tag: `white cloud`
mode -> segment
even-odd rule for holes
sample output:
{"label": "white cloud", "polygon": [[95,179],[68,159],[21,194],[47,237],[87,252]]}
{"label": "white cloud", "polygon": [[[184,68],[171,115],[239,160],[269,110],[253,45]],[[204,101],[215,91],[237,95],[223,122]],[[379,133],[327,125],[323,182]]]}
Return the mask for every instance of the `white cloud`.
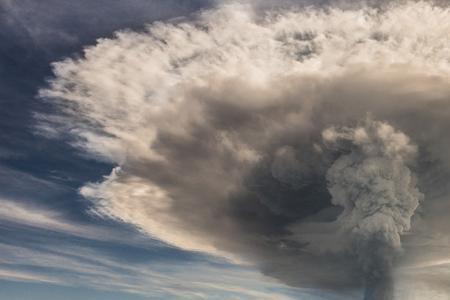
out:
{"label": "white cloud", "polygon": [[47,207],[34,204],[26,204],[22,201],[0,198],[0,223],[8,225],[24,226],[37,229],[47,233],[52,232],[87,239],[101,241],[105,241],[121,243],[132,245],[139,245],[152,244],[138,235],[131,235],[125,231],[121,232],[101,224],[93,224],[77,222],[72,220],[67,216],[57,210],[53,210]]}
{"label": "white cloud", "polygon": [[31,282],[50,283],[56,284],[60,283],[58,279],[40,275],[33,274],[26,272],[22,272],[13,270],[3,269],[0,268],[0,278],[4,280],[17,281],[27,281]]}
{"label": "white cloud", "polygon": [[[115,259],[91,248],[60,245],[57,249],[51,246],[44,246],[39,249],[30,249],[25,247],[13,246],[0,243],[0,248],[2,255],[0,262],[0,278],[4,280],[44,283],[67,286],[86,286],[100,290],[119,291],[150,297],[175,297],[179,299],[230,299],[234,296],[238,299],[268,299],[287,300],[294,299],[283,292],[311,295],[315,297],[312,292],[293,289],[286,289],[280,284],[263,277],[253,270],[249,269],[239,269],[228,266],[216,266],[203,262],[196,262],[185,265],[173,262],[156,262],[134,264]],[[19,264],[20,270],[14,269]]]}

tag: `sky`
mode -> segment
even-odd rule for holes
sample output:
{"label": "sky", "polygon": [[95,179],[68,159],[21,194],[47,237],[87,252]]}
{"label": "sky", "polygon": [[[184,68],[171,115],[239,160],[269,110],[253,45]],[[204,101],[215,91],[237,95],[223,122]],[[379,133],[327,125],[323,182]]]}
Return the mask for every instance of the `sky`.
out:
{"label": "sky", "polygon": [[448,134],[450,107],[450,8],[444,1],[272,0],[248,1],[188,0],[0,0],[0,249],[0,299],[38,300],[43,299],[206,299],[337,300],[450,299],[449,177],[450,167]]}
{"label": "sky", "polygon": [[111,171],[113,164],[96,160],[82,154],[66,142],[36,134],[36,113],[47,112],[53,108],[35,96],[52,74],[51,63],[65,58],[81,55],[84,47],[95,44],[98,38],[111,37],[117,29],[141,30],[152,22],[189,15],[211,4],[206,1],[150,1],[144,0],[108,1],[1,1],[0,3],[0,33],[3,40],[0,47],[0,70],[1,74],[0,97],[0,197],[1,205],[0,228],[1,246],[0,269],[0,299],[122,299],[240,299],[263,299],[267,297],[289,299],[300,292],[261,276],[255,268],[237,266],[221,259],[190,251],[184,251],[143,234],[133,226],[112,220],[105,220],[89,213],[90,204],[77,191],[84,183],[99,180]]}

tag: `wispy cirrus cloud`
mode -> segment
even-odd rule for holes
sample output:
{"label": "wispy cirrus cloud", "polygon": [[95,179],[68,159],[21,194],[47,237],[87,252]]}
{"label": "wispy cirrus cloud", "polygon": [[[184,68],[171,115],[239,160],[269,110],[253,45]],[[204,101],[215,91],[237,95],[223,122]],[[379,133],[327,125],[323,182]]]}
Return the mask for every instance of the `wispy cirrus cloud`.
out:
{"label": "wispy cirrus cloud", "polygon": [[44,246],[39,249],[32,249],[0,243],[0,248],[2,255],[0,262],[0,277],[4,280],[49,283],[66,286],[84,286],[107,291],[118,291],[140,295],[153,299],[168,297],[174,297],[181,299],[275,299],[289,300],[296,299],[288,295],[303,295],[308,296],[312,299],[322,299],[321,295],[315,295],[315,291],[289,289],[258,274],[255,270],[236,267],[229,265],[211,264],[202,262],[191,263],[187,262],[157,262],[136,264],[128,262],[124,259],[109,257],[103,253],[92,248],[72,246],[48,247]]}
{"label": "wispy cirrus cloud", "polygon": [[[294,300],[289,294],[314,295],[314,291],[287,289],[282,285],[258,274],[258,272],[248,267],[238,267],[210,257],[198,257],[194,259],[179,259],[175,253],[173,258],[167,257],[168,247],[149,240],[135,232],[126,232],[97,224],[84,224],[71,220],[61,212],[32,204],[2,198],[0,202],[0,229],[2,233],[0,240],[0,280],[67,286],[82,286],[99,290],[120,292],[134,294],[154,299],[173,297],[180,299],[270,299]],[[115,252],[109,250],[119,245],[131,253],[123,255],[121,251]],[[12,227],[13,239],[4,231]],[[140,259],[131,258],[140,251]]]}
{"label": "wispy cirrus cloud", "polygon": [[61,281],[56,278],[53,278],[48,276],[37,274],[33,274],[29,272],[6,269],[0,268],[0,279],[4,280],[17,281],[35,282],[42,283],[46,283],[61,284]]}
{"label": "wispy cirrus cloud", "polygon": [[84,224],[71,221],[61,213],[49,208],[42,207],[38,207],[37,203],[31,204],[26,204],[22,202],[8,199],[0,199],[0,224],[11,223],[17,225],[38,228],[42,230],[50,231],[96,240],[105,240],[118,239],[117,233],[116,235],[113,230],[104,227]]}

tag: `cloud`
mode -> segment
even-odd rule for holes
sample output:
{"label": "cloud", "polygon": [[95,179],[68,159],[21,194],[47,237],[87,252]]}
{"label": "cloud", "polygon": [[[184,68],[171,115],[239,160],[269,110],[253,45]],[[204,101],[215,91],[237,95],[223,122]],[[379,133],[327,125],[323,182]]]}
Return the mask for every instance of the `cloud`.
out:
{"label": "cloud", "polygon": [[364,299],[392,299],[392,288],[390,278],[393,258],[402,251],[401,236],[411,229],[411,218],[424,195],[417,190],[415,178],[408,166],[408,162],[417,153],[417,147],[410,144],[409,138],[401,132],[397,132],[388,124],[367,119],[363,125],[355,128],[328,128],[322,134],[326,143],[344,153],[336,159],[327,171],[326,176],[332,203],[344,209],[337,221],[337,225],[343,233],[343,238],[349,240],[348,246],[358,259],[365,274],[368,288]]}
{"label": "cloud", "polygon": [[112,292],[117,291],[154,298],[201,299],[270,299],[291,300],[289,293],[296,295],[307,295],[314,299],[324,299],[319,295],[315,295],[309,290],[284,289],[281,285],[266,278],[249,268],[237,268],[229,265],[211,264],[206,261],[202,262],[187,262],[181,263],[169,262],[135,263],[115,257],[111,257],[92,247],[77,246],[63,243],[56,248],[49,246],[36,249],[0,243],[0,248],[2,255],[0,262],[0,277],[4,280],[43,283],[65,286],[84,286]]}
{"label": "cloud", "polygon": [[17,281],[27,281],[45,283],[58,283],[58,279],[49,278],[45,276],[41,276],[32,274],[25,272],[20,272],[12,270],[2,269],[0,269],[0,278],[4,280]]}
{"label": "cloud", "polygon": [[[0,241],[0,280],[26,282],[64,286],[83,286],[111,292],[119,291],[149,297],[177,297],[177,299],[208,299],[213,296],[218,299],[234,297],[238,299],[293,299],[287,294],[308,295],[321,299],[320,295],[315,296],[313,292],[307,290],[285,289],[280,284],[260,275],[252,269],[247,267],[237,268],[206,256],[196,259],[176,258],[179,253],[175,253],[173,259],[164,258],[164,251],[171,251],[167,246],[143,239],[134,233],[111,229],[98,224],[85,224],[72,221],[59,212],[42,207],[32,206],[17,201],[0,199],[0,226],[2,230]],[[133,259],[119,251],[108,251],[109,247],[130,248],[134,256],[144,251],[146,259]],[[161,258],[149,259],[155,252],[161,254]],[[12,228],[13,239],[8,235],[8,228]]]}
{"label": "cloud", "polygon": [[[123,31],[86,49],[82,58],[66,60],[53,64],[55,76],[39,95],[59,107],[59,114],[41,119],[41,128],[56,127],[59,134],[70,134],[74,146],[96,158],[118,165],[102,182],[85,184],[80,193],[93,201],[99,214],[133,224],[150,235],[181,248],[224,256],[239,262],[254,264],[264,273],[290,285],[335,290],[344,295],[359,289],[364,283],[364,270],[358,262],[358,252],[346,251],[344,241],[333,237],[339,227],[335,223],[350,209],[344,200],[338,201],[334,192],[340,186],[338,165],[346,158],[363,153],[355,138],[345,140],[345,146],[338,151],[329,147],[322,134],[328,128],[357,128],[368,113],[400,143],[380,144],[388,147],[374,169],[390,176],[416,174],[418,190],[424,194],[424,200],[416,212],[419,195],[412,180],[405,183],[415,201],[398,203],[406,217],[400,221],[401,229],[396,228],[395,239],[403,239],[403,258],[392,261],[395,269],[427,251],[434,243],[423,245],[421,241],[434,234],[446,235],[447,221],[434,217],[450,210],[446,180],[450,167],[448,155],[450,141],[445,138],[449,125],[449,51],[450,9],[419,1],[400,4],[391,3],[380,10],[369,6],[358,9],[307,7],[288,10],[259,9],[243,4],[226,4],[204,12],[195,19],[152,24],[145,32]],[[392,153],[400,157],[414,152],[417,158],[407,167],[392,158]],[[387,178],[387,185],[396,186],[397,178]],[[381,145],[371,140],[369,148]],[[334,130],[334,134],[342,139],[342,132]]]}
{"label": "cloud", "polygon": [[0,199],[0,223],[5,224],[32,227],[52,232],[57,232],[89,239],[98,240],[122,240],[122,237],[115,231],[103,228],[99,225],[91,225],[79,223],[70,220],[61,213],[47,208],[28,205],[18,201],[4,199]]}

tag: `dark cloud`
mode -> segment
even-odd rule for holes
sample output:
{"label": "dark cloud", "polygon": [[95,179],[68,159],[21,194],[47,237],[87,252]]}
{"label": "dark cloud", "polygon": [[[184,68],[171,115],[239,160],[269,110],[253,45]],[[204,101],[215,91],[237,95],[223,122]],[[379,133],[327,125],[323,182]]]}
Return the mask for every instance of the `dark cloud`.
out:
{"label": "dark cloud", "polygon": [[[100,214],[134,224],[149,234],[181,248],[221,255],[235,261],[255,264],[265,273],[293,286],[328,289],[349,295],[367,284],[366,299],[391,299],[391,277],[411,259],[420,257],[419,239],[437,233],[447,235],[442,222],[436,222],[433,217],[448,208],[444,174],[450,169],[447,152],[450,143],[444,136],[448,127],[449,68],[445,46],[448,41],[448,10],[423,2],[393,5],[388,11],[376,11],[367,8],[347,10],[311,8],[260,15],[249,5],[230,4],[205,12],[195,20],[154,25],[144,32],[123,32],[86,49],[83,58],[54,63],[55,77],[40,95],[60,107],[60,114],[43,116],[40,130],[54,134],[71,134],[72,144],[93,156],[118,165],[103,182],[86,184],[81,190],[82,195],[92,200]],[[368,115],[375,125],[364,125]],[[428,22],[417,24],[418,15]],[[338,139],[329,138],[330,129]]]}

